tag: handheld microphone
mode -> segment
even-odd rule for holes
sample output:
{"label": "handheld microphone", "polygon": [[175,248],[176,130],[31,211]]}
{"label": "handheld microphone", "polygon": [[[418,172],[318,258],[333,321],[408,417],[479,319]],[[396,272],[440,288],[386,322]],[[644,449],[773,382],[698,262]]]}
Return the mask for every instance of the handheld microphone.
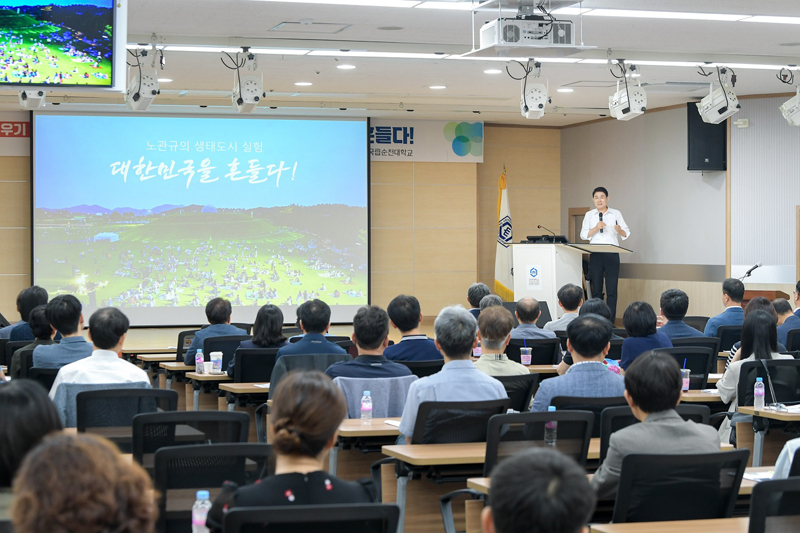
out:
{"label": "handheld microphone", "polygon": [[555,240],[556,234],[551,230],[541,225],[537,225],[538,229],[543,229],[549,232],[553,235],[554,241],[555,243]]}
{"label": "handheld microphone", "polygon": [[[599,219],[601,223],[603,220],[603,213],[599,213]],[[600,231],[601,235],[604,231],[603,228],[601,228]]]}
{"label": "handheld microphone", "polygon": [[759,262],[757,264],[752,267],[747,271],[743,277],[749,277],[753,271],[762,266],[762,264],[763,263]]}

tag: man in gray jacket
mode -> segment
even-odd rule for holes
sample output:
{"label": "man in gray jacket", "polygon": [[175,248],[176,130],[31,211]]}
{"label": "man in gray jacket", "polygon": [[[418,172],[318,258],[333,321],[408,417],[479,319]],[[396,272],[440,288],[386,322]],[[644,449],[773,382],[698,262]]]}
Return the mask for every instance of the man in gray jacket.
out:
{"label": "man in gray jacket", "polygon": [[597,492],[598,499],[611,499],[615,497],[619,481],[623,458],[630,454],[690,454],[717,453],[721,450],[717,431],[711,426],[683,420],[675,409],[680,400],[682,380],[679,366],[671,356],[662,353],[651,352],[640,355],[629,367],[625,376],[625,397],[635,417],[643,423],[629,426],[616,432],[611,435],[607,457],[590,481]]}

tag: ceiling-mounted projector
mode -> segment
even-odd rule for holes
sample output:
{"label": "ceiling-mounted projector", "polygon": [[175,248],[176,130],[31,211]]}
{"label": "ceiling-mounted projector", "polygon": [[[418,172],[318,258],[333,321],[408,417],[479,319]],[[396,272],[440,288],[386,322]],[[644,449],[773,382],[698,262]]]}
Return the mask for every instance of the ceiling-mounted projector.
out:
{"label": "ceiling-mounted projector", "polygon": [[620,82],[617,80],[617,91],[611,96],[609,96],[609,110],[611,115],[618,120],[626,121],[641,115],[646,111],[647,103],[647,97],[645,91],[639,85],[631,87],[627,86],[620,89]]}
{"label": "ceiling-mounted projector", "polygon": [[574,26],[571,21],[525,20],[506,18],[492,20],[486,23],[480,28],[480,49],[492,46],[500,45],[525,47],[533,45],[574,45]]}
{"label": "ceiling-mounted projector", "polygon": [[126,91],[124,99],[128,108],[134,111],[147,111],[160,92],[156,69],[131,69],[134,73]]}
{"label": "ceiling-mounted projector", "polygon": [[548,85],[544,83],[527,83],[523,80],[521,83],[522,92],[521,90],[520,107],[522,115],[528,119],[540,119],[545,113],[545,105],[549,103],[548,90]]}
{"label": "ceiling-mounted projector", "polygon": [[780,106],[780,110],[783,116],[791,126],[796,126],[800,125],[800,87],[798,87],[797,94],[792,98]]}
{"label": "ceiling-mounted projector", "polygon": [[45,104],[46,91],[40,90],[21,90],[19,93],[19,100],[20,104],[23,109],[35,109],[42,108]]}
{"label": "ceiling-mounted projector", "polygon": [[703,98],[700,102],[696,103],[700,115],[704,122],[714,124],[719,124],[740,110],[740,105],[737,97],[733,90],[725,84],[713,90],[713,82],[710,86],[710,94]]}
{"label": "ceiling-mounted projector", "polygon": [[256,108],[261,99],[266,96],[263,90],[263,77],[254,75],[242,75],[240,80],[235,74],[234,78],[235,82],[231,96],[232,103],[235,110],[240,113],[252,113]]}

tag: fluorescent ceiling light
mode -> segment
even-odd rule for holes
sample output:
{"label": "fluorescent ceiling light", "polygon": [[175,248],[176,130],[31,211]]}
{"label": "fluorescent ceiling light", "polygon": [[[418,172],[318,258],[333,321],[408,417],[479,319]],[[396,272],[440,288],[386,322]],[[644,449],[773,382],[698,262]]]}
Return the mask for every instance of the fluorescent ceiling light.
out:
{"label": "fluorescent ceiling light", "polygon": [[557,92],[562,93],[570,93],[574,91],[574,89],[570,88],[561,88],[557,89]]}
{"label": "fluorescent ceiling light", "polygon": [[498,69],[488,69],[483,71],[486,74],[498,74],[502,73],[502,70]]}
{"label": "fluorescent ceiling light", "polygon": [[297,82],[293,85],[298,86],[310,86],[313,84],[310,82]]}
{"label": "fluorescent ceiling light", "polygon": [[648,66],[677,67],[696,67],[701,65],[705,65],[704,63],[699,61],[695,62],[673,61],[659,61],[637,60],[625,60],[624,63],[630,65],[630,64]]}
{"label": "fluorescent ceiling light", "polygon": [[335,68],[339,69],[344,70],[351,70],[356,68],[356,66],[355,65],[345,64],[341,64],[343,65],[339,65]]}
{"label": "fluorescent ceiling light", "polygon": [[800,17],[767,16],[753,16],[742,20],[748,22],[776,23],[791,24],[800,24]]}
{"label": "fluorescent ceiling light", "polygon": [[285,55],[305,55],[309,53],[309,49],[292,49],[270,48],[250,48],[249,51],[255,54]]}
{"label": "fluorescent ceiling light", "polygon": [[446,86],[442,85],[433,85],[428,88],[435,90],[439,90],[446,89]]}
{"label": "fluorescent ceiling light", "polygon": [[[603,59],[580,59],[578,62],[582,64],[607,64],[609,60]],[[616,63],[616,61],[612,59],[612,64]]]}
{"label": "fluorescent ceiling light", "polygon": [[160,83],[169,83],[173,81],[173,79],[165,78],[158,78],[157,82],[158,81]]}
{"label": "fluorescent ceiling light", "polygon": [[307,55],[314,56],[343,57],[385,58],[427,59],[441,59],[447,56],[442,54],[422,53],[383,52],[357,51],[325,50],[313,50]]}
{"label": "fluorescent ceiling light", "polygon": [[320,4],[327,5],[341,5],[358,6],[379,7],[402,8],[411,8],[420,3],[420,0],[259,0],[257,1],[269,2],[292,3]]}
{"label": "fluorescent ceiling light", "polygon": [[472,3],[467,1],[463,2],[426,1],[425,1],[414,6],[415,8],[428,9],[453,10],[465,11],[473,9]]}
{"label": "fluorescent ceiling light", "polygon": [[229,53],[242,53],[242,47],[218,47],[196,46],[184,46],[170,45],[165,47],[164,51],[177,52],[195,52],[218,53],[226,52]]}
{"label": "fluorescent ceiling light", "polygon": [[726,21],[739,21],[750,17],[750,15],[732,14],[704,13],[678,12],[637,10],[609,9],[593,9],[583,13],[587,16],[615,17],[636,18],[674,19],[685,20]]}
{"label": "fluorescent ceiling light", "polygon": [[594,8],[563,7],[565,8],[560,8],[552,11],[552,14],[561,15],[580,15],[592,10]]}

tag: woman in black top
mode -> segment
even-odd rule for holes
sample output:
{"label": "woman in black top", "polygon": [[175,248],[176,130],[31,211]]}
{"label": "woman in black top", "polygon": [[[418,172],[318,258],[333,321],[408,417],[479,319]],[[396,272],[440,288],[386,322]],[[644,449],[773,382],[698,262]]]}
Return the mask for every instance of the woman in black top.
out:
{"label": "woman in black top", "polygon": [[345,400],[341,392],[331,379],[320,372],[291,372],[277,387],[271,412],[274,433],[273,450],[276,456],[275,475],[266,477],[255,484],[239,488],[234,483],[226,483],[221,494],[216,498],[208,516],[207,525],[214,532],[220,532],[226,511],[236,507],[251,507],[368,503],[375,501],[369,491],[359,483],[340,480],[324,471],[324,459],[337,440],[338,427],[346,415],[347,410]]}
{"label": "woman in black top", "polygon": [[[253,327],[253,336],[251,340],[242,341],[239,346],[239,349],[248,349],[279,348],[285,345],[287,341],[286,337],[282,333],[282,329],[284,321],[284,316],[280,309],[274,305],[268,304],[261,307],[258,312]],[[235,357],[235,353],[227,368],[227,373],[229,377],[234,377]]]}

